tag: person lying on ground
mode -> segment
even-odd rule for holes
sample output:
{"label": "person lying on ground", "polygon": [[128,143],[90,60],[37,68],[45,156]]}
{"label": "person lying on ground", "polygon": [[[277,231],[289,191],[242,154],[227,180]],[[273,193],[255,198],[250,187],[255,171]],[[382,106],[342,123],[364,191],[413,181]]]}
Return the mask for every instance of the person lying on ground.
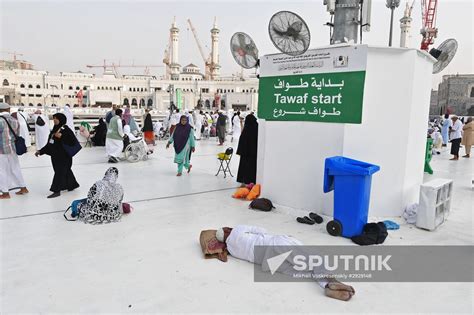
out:
{"label": "person lying on ground", "polygon": [[[274,257],[281,254],[278,250],[278,246],[302,246],[303,244],[298,240],[292,237],[285,235],[275,235],[269,234],[265,229],[255,226],[239,225],[234,228],[226,227],[217,229],[216,236],[217,240],[226,244],[226,248],[229,254],[233,257],[251,262],[255,264],[262,265],[265,259],[269,257]],[[316,277],[312,277],[325,291],[325,295],[331,298],[347,301],[351,299],[355,292],[353,287],[340,282],[329,275],[323,278]],[[287,258],[278,269],[279,272],[292,276],[295,272],[294,264],[293,260]],[[254,246],[269,246],[266,250],[265,255],[259,255],[255,256]],[[310,276],[313,276],[316,272],[319,274],[328,274],[324,270],[313,270]],[[295,257],[294,250],[291,257]]]}

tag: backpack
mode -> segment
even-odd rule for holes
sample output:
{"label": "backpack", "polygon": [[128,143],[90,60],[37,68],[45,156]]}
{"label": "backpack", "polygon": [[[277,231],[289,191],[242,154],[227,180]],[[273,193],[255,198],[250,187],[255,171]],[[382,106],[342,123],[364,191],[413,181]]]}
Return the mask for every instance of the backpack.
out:
{"label": "backpack", "polygon": [[275,208],[270,200],[265,198],[257,198],[250,203],[249,208],[268,212]]}
{"label": "backpack", "polygon": [[37,125],[39,126],[43,126],[45,125],[45,121],[43,120],[41,116],[38,116],[36,122]]}

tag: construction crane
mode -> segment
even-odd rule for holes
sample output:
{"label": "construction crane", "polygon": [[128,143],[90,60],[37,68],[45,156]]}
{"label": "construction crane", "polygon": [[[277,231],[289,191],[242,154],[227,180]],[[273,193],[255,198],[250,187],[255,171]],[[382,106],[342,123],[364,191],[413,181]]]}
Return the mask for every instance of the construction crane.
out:
{"label": "construction crane", "polygon": [[437,4],[438,0],[421,0],[422,23],[422,27],[420,32],[423,36],[420,49],[423,50],[428,51],[430,45],[434,44],[434,38],[436,38],[438,30],[436,27],[436,18]]}
{"label": "construction crane", "polygon": [[206,59],[204,51],[201,45],[195,29],[190,19],[187,19],[187,21],[190,27],[193,34],[200,53],[205,65],[205,78],[206,80],[210,79],[211,75],[211,65],[210,56],[207,58]]}
{"label": "construction crane", "polygon": [[117,68],[143,68],[145,69],[144,73],[146,74],[144,75],[149,75],[150,68],[152,68],[165,67],[162,65],[137,65],[133,64],[129,65],[115,64],[116,63],[108,64],[106,63],[105,59],[103,65],[86,65],[87,68],[103,68],[104,72],[105,73],[108,68],[112,68],[116,77],[121,77],[121,76],[118,71]]}
{"label": "construction crane", "polygon": [[0,53],[8,54],[13,56],[13,61],[16,61],[17,60],[17,56],[23,56],[23,54],[15,52],[3,51]]}

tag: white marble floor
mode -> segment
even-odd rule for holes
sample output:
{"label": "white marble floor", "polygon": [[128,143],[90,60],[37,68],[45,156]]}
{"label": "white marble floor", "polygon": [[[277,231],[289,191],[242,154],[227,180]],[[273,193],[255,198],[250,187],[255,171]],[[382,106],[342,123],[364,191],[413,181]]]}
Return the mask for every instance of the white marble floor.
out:
{"label": "white marble floor", "polygon": [[[125,191],[125,200],[131,202],[135,210],[116,224],[93,226],[63,220],[62,212],[72,200],[84,197],[90,186],[109,168],[102,148],[83,149],[75,160],[73,169],[82,187],[52,200],[45,198],[53,175],[48,157],[35,158],[32,154],[21,157],[22,168],[31,194],[0,201],[1,252],[1,313],[159,313],[167,312],[218,313],[240,312],[291,313],[473,313],[473,283],[355,283],[357,293],[349,303],[327,299],[315,283],[254,283],[253,278],[253,267],[250,263],[230,258],[228,263],[203,259],[198,240],[201,229],[247,224],[262,226],[272,232],[290,234],[302,240],[306,244],[323,245],[350,245],[351,240],[331,237],[326,233],[324,225],[309,226],[296,223],[295,218],[301,211],[280,207],[270,213],[250,211],[247,207],[248,203],[230,198],[236,184],[235,178],[214,177],[218,167],[215,154],[223,149],[212,140],[200,142],[194,156],[192,174],[176,178],[172,150],[165,151],[163,141],[156,148],[156,152],[150,160],[134,164],[125,162],[117,165],[120,171],[119,180]],[[450,162],[447,152],[439,156],[435,156],[432,164],[436,174],[426,176],[426,180],[437,177],[455,179],[455,187],[452,211],[448,221],[435,232],[423,231],[404,223],[400,230],[391,232],[385,243],[389,245],[458,245],[473,244],[472,189],[473,159]],[[235,174],[238,163],[237,156],[231,165]],[[391,219],[403,223],[400,217]]]}

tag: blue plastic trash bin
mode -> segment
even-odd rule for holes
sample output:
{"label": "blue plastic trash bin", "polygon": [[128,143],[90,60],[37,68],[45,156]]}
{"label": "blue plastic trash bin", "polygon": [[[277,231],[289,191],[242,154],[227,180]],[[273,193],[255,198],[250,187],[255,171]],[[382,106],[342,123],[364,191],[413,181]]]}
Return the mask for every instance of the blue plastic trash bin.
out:
{"label": "blue plastic trash bin", "polygon": [[329,222],[326,227],[329,234],[336,236],[352,237],[361,234],[364,226],[367,222],[370,197],[371,182],[372,174],[380,170],[379,166],[360,161],[355,160],[340,156],[336,156],[325,159],[324,185],[323,187],[324,193],[334,190],[334,220]]}

